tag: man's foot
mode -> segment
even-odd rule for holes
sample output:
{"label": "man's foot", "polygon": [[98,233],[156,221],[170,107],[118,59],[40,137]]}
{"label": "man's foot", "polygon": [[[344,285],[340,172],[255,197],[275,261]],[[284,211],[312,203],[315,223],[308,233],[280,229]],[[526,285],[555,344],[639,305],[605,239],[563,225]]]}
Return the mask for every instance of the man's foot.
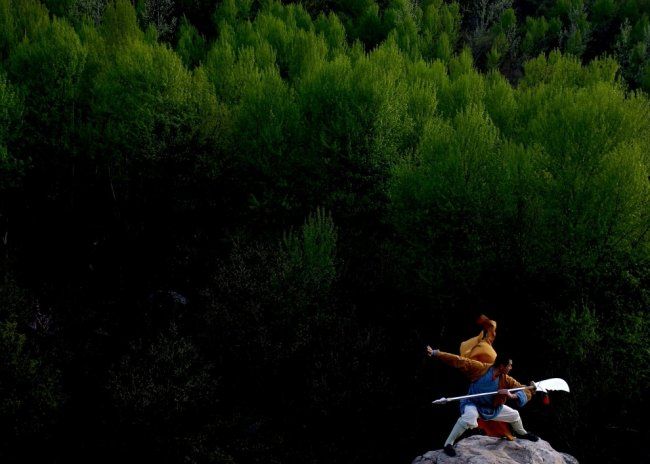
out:
{"label": "man's foot", "polygon": [[456,453],[452,445],[450,444],[448,444],[444,446],[444,453],[448,456],[452,457],[456,456]]}
{"label": "man's foot", "polygon": [[517,434],[515,435],[517,438],[522,439],[528,440],[533,442],[537,442],[539,439],[539,437],[534,434],[530,433],[523,434],[525,435]]}

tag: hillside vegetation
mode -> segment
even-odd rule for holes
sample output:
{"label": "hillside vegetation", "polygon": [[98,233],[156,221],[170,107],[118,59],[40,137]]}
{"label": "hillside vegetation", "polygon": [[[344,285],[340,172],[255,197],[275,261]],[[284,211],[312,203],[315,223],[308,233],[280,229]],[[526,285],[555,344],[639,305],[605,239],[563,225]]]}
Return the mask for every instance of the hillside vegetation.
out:
{"label": "hillside vegetation", "polygon": [[441,0],[305,0],[301,5],[274,1],[138,0],[0,0],[0,345],[0,457],[63,463],[82,456],[94,462],[311,463],[407,462],[429,449],[440,448],[457,415],[456,406],[431,408],[431,399],[465,393],[467,385],[455,371],[425,359],[426,343],[454,353],[461,341],[478,333],[473,317],[483,311],[500,324],[495,349],[512,353],[515,377],[523,382],[551,377],[566,378],[572,393],[553,396],[549,407],[537,399],[522,411],[526,427],[583,462],[642,462],[648,453],[636,447],[647,429],[649,370],[650,146],[650,1],[581,0],[448,2]]}

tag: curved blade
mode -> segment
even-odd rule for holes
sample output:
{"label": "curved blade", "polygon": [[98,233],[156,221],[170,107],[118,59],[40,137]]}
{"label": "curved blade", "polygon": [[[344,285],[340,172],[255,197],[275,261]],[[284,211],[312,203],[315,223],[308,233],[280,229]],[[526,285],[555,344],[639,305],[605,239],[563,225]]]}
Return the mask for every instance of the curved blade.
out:
{"label": "curved blade", "polygon": [[567,382],[560,378],[553,378],[544,380],[535,383],[535,385],[539,391],[543,392],[550,391],[562,391],[569,392],[570,390]]}
{"label": "curved blade", "polygon": [[447,398],[443,398],[445,397],[438,399],[434,401],[432,401],[432,404],[444,404],[448,402]]}

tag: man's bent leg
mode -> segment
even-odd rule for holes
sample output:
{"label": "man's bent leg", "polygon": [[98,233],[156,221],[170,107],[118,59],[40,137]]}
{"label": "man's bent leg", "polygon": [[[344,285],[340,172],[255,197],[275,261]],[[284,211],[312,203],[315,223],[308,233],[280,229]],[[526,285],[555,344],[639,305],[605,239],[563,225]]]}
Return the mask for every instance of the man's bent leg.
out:
{"label": "man's bent leg", "polygon": [[510,423],[515,434],[520,438],[524,438],[533,441],[537,441],[538,437],[534,435],[529,433],[524,429],[523,424],[521,420],[519,412],[508,406],[504,405],[501,412],[492,420]]}
{"label": "man's bent leg", "polygon": [[501,422],[505,422],[510,423],[513,429],[517,434],[524,435],[527,433],[524,428],[518,411],[508,406],[504,405],[500,413],[494,418],[492,420]]}
{"label": "man's bent leg", "polygon": [[448,445],[453,445],[457,438],[461,436],[464,431],[470,428],[476,428],[478,425],[477,420],[479,416],[477,409],[474,405],[466,405],[463,414],[459,418],[453,428],[449,436],[445,442],[445,446]]}

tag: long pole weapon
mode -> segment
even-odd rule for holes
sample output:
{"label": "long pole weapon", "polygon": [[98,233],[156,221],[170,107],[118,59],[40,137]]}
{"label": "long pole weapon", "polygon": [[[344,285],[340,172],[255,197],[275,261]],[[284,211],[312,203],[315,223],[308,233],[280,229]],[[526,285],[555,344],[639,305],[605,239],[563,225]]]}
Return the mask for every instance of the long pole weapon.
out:
{"label": "long pole weapon", "polygon": [[[569,392],[570,390],[567,382],[560,378],[552,378],[550,379],[542,380],[538,382],[533,382],[533,386],[520,387],[507,390],[511,392],[519,391],[529,389],[534,389],[539,392],[546,393],[550,391],[562,391]],[[445,404],[449,402],[463,399],[494,395],[498,394],[498,390],[494,392],[481,393],[448,398],[442,398],[432,401],[432,404]]]}

